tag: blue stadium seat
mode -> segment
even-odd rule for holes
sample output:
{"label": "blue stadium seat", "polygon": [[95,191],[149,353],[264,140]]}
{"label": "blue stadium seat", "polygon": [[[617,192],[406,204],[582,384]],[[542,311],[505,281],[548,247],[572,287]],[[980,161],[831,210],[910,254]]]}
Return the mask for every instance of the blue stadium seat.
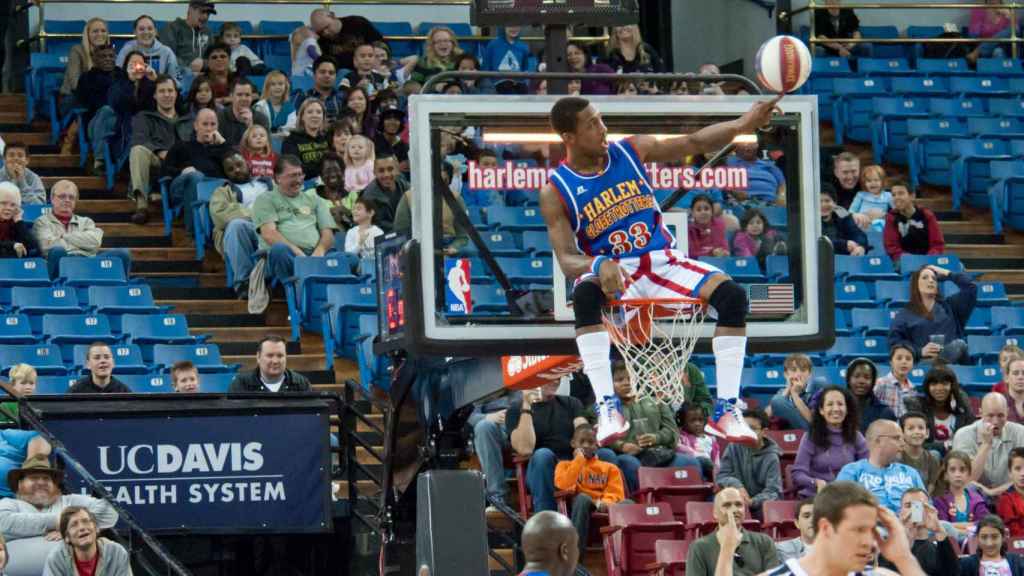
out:
{"label": "blue stadium seat", "polygon": [[[114,373],[119,375],[124,374],[147,374],[152,371],[143,359],[141,350],[138,345],[128,344],[111,345],[111,350],[115,364]],[[87,357],[89,344],[74,345],[72,350],[74,370],[86,371]]]}
{"label": "blue stadium seat", "polygon": [[328,368],[332,368],[335,353],[351,359],[355,357],[356,339],[359,333],[359,316],[376,313],[376,299],[373,287],[362,285],[332,284],[326,287],[326,300],[321,312],[321,326],[325,347]]}
{"label": "blue stadium seat", "polygon": [[547,227],[544,221],[539,208],[531,207],[513,207],[491,206],[486,209],[488,222],[505,230],[533,230],[546,231]]}
{"label": "blue stadium seat", "polygon": [[968,347],[973,361],[983,364],[997,362],[999,353],[1002,348],[1007,345],[1012,345],[1019,346],[1024,343],[1024,339],[1019,339],[1015,336],[996,335],[986,336],[978,336],[970,335],[967,337]]}
{"label": "blue stadium seat", "polygon": [[37,386],[35,391],[35,395],[60,395],[67,394],[71,386],[76,382],[78,378],[74,376],[56,375],[40,375],[37,380]]}
{"label": "blue stadium seat", "polygon": [[952,150],[951,143],[952,138],[968,138],[965,120],[952,118],[931,118],[929,119],[908,119],[909,159],[911,186],[915,190],[921,181],[931,184],[947,186],[950,184],[951,154]]}
{"label": "blue stadium seat", "polygon": [[994,385],[1000,381],[1002,376],[999,367],[994,365],[951,365],[949,366],[957,376],[961,388],[966,390],[969,393],[988,393]]}
{"label": "blue stadium seat", "polygon": [[826,366],[816,366],[812,367],[812,378],[823,378],[828,384],[845,385],[845,380],[846,366],[834,366],[828,365]]}
{"label": "blue stadium seat", "polygon": [[932,98],[929,102],[929,110],[932,115],[938,118],[956,118],[983,117],[987,115],[987,108],[985,99],[978,97],[973,97],[969,98]]}
{"label": "blue stadium seat", "polygon": [[186,360],[190,361],[196,366],[200,373],[211,373],[236,372],[239,367],[235,365],[225,365],[222,360],[219,345],[211,343],[199,343],[195,344],[156,344],[153,349],[153,364],[163,370],[169,371],[172,365],[179,361]]}
{"label": "blue stadium seat", "polygon": [[1004,283],[997,281],[977,281],[977,303],[978,307],[1007,306],[1011,304]]}
{"label": "blue stadium seat", "polygon": [[1017,118],[976,117],[978,118],[969,118],[967,124],[969,133],[978,138],[984,138],[1008,140],[1024,140],[1024,122]]}
{"label": "blue stadium seat", "polygon": [[962,58],[950,59],[941,59],[919,58],[916,62],[916,69],[918,73],[922,73],[931,76],[960,76],[967,75],[969,76],[975,74],[970,69],[966,60]]}
{"label": "blue stadium seat", "polygon": [[886,256],[862,256],[834,255],[836,276],[849,281],[863,280],[868,281],[897,279],[901,277],[896,272],[891,260]]}
{"label": "blue stadium seat", "polygon": [[963,265],[956,254],[922,255],[909,254],[903,253],[900,259],[900,270],[904,278],[908,278],[912,273],[927,265],[935,265],[949,270],[953,272],[958,272],[963,270]]}
{"label": "blue stadium seat", "polygon": [[[285,72],[286,76],[290,74],[290,44],[289,39],[281,40],[268,40],[260,41],[260,53],[268,67],[273,68],[268,61],[268,56],[287,56],[289,64],[286,68],[275,68]],[[264,20],[257,23],[257,28],[260,34],[269,35],[289,35],[296,29],[304,25],[302,21],[274,21]]]}
{"label": "blue stadium seat", "polygon": [[741,378],[741,388],[745,394],[773,394],[785,386],[785,381],[782,368],[776,366],[762,367],[743,368]]}
{"label": "blue stadium seat", "polygon": [[848,336],[852,334],[852,330],[846,312],[843,308],[837,307],[834,310],[834,331],[837,336]]}
{"label": "blue stadium seat", "polygon": [[128,313],[137,314],[148,314],[165,312],[169,310],[170,306],[157,306],[154,301],[150,286],[146,284],[135,284],[131,285],[97,286],[90,286],[87,291],[89,308],[96,312],[109,315],[119,315]]}
{"label": "blue stadium seat", "polygon": [[888,334],[891,321],[895,316],[897,310],[890,310],[879,308],[855,308],[851,310],[851,328],[854,333],[865,336],[884,336]]}
{"label": "blue stadium seat", "polygon": [[351,271],[358,265],[358,259],[353,255],[341,253],[334,253],[324,257],[297,257],[294,261],[294,276],[286,281],[285,289],[293,340],[299,340],[301,336],[301,325],[310,330],[319,330],[320,307],[326,302],[326,286],[333,284],[358,284],[362,280]]}
{"label": "blue stadium seat", "polygon": [[802,93],[818,95],[819,112],[823,121],[832,121],[834,116],[834,82],[836,78],[849,76],[853,74],[850,68],[848,59],[839,57],[815,57],[812,62],[812,74],[802,89]]}
{"label": "blue stadium seat", "polygon": [[842,57],[814,57],[812,61],[812,68],[811,77],[845,77],[853,74],[849,64],[849,59]]}
{"label": "blue stadium seat", "polygon": [[505,273],[512,283],[521,285],[536,284],[552,285],[553,279],[552,258],[497,258],[498,265]]}
{"label": "blue stadium seat", "polygon": [[39,338],[33,332],[30,321],[28,316],[24,314],[4,314],[0,316],[0,344],[25,344],[38,342]]}
{"label": "blue stadium seat", "polygon": [[875,284],[876,297],[879,302],[884,304],[889,308],[897,308],[905,306],[910,302],[910,289],[907,281],[903,280],[897,281],[880,281]]}
{"label": "blue stadium seat", "polygon": [[844,366],[850,361],[858,357],[865,357],[875,362],[884,362],[888,360],[888,346],[885,337],[838,337],[832,347],[827,351],[828,357],[832,358],[839,366]]}
{"label": "blue stadium seat", "polygon": [[378,355],[373,352],[373,342],[379,332],[377,315],[366,314],[359,318],[359,333],[357,337],[357,343],[356,353],[362,387],[367,392],[372,392],[372,386],[385,391],[390,390],[390,378],[388,374],[388,365],[390,361],[386,355]]}
{"label": "blue stadium seat", "polygon": [[[993,229],[996,234],[1002,234],[1004,225],[1019,230],[1024,230],[1024,162],[1017,160],[1015,161],[992,161],[990,168],[990,173],[994,183],[989,190],[989,200],[993,221]],[[1017,155],[1017,149],[1012,150]]]}
{"label": "blue stadium seat", "polygon": [[988,105],[991,116],[1012,117],[1019,118],[1024,117],[1024,101],[1016,98],[994,98],[989,100]]}
{"label": "blue stadium seat", "polygon": [[1017,77],[1013,77],[1008,80],[1009,87],[1011,92],[1015,94],[1020,94],[1024,88],[1024,78]]}
{"label": "blue stadium seat", "polygon": [[170,376],[163,374],[134,374],[130,375],[119,375],[117,378],[130,388],[135,393],[170,393],[174,391],[171,382]]}
{"label": "blue stadium seat", "polygon": [[307,91],[313,87],[313,80],[312,76],[297,76],[293,75],[289,77],[289,83],[293,94],[300,91]]}
{"label": "blue stadium seat", "polygon": [[231,383],[234,379],[236,375],[235,373],[212,373],[208,374],[202,374],[200,378],[200,391],[203,393],[227,393]]}
{"label": "blue stadium seat", "polygon": [[34,334],[42,334],[42,314],[80,314],[84,312],[83,308],[79,305],[78,295],[74,288],[57,286],[49,287],[38,287],[16,286],[11,289],[11,297],[13,305],[12,312],[28,315]]}
{"label": "blue stadium seat", "polygon": [[919,97],[902,97],[900,98],[876,98],[872,99],[873,113],[871,127],[873,156],[875,164],[881,164],[887,160],[904,166],[907,162],[908,147],[907,132],[907,118],[925,118],[929,117],[928,99]]}
{"label": "blue stadium seat", "polygon": [[0,366],[6,371],[16,364],[24,363],[33,366],[39,375],[64,375],[68,373],[68,368],[62,357],[60,347],[52,344],[38,343],[39,344],[16,345],[9,345],[0,346]]}
{"label": "blue stadium seat", "polygon": [[198,337],[191,334],[185,316],[180,314],[125,314],[122,318],[122,331],[124,335],[133,344],[139,345],[142,350],[145,362],[153,363],[153,346],[157,344],[189,344],[204,341],[205,337]]}
{"label": "blue stadium seat", "polygon": [[533,256],[550,256],[553,254],[549,238],[547,231],[541,231],[529,230],[524,232],[522,238],[523,248]]}
{"label": "blue stadium seat", "polygon": [[[58,281],[63,284],[78,287],[82,286],[117,285],[125,284],[128,280],[121,259],[106,256],[84,257],[68,256],[60,260]],[[79,297],[87,296],[87,292],[82,290]]]}
{"label": "blue stadium seat", "polygon": [[777,283],[784,282],[788,282],[790,278],[789,261],[789,257],[785,255],[769,255],[766,259],[765,274],[769,282]]}
{"label": "blue stadium seat", "polygon": [[833,117],[837,145],[843,144],[845,138],[859,142],[871,142],[871,136],[870,129],[873,98],[889,95],[889,83],[887,78],[881,78],[836,78],[833,84],[836,99]]}
{"label": "blue stadium seat", "polygon": [[209,203],[213,192],[227,181],[221,178],[205,178],[197,184],[197,198],[188,209],[192,211],[193,233],[196,252],[196,261],[202,261],[205,257],[205,251],[207,243],[212,241],[213,227],[209,212]]}
{"label": "blue stadium seat", "polygon": [[[873,58],[905,58],[909,56],[907,48],[900,44],[866,44]],[[883,26],[860,26],[859,30],[863,38],[867,39],[872,38],[886,39],[891,38],[896,38],[900,36],[899,30],[896,26],[890,25]]]}
{"label": "blue stadium seat", "polygon": [[976,70],[979,75],[992,76],[1003,78],[1016,77],[1024,76],[1024,68],[1021,60],[1008,58],[981,58],[977,61]]}
{"label": "blue stadium seat", "polygon": [[950,92],[964,96],[1000,96],[1008,94],[1008,84],[1006,80],[1001,78],[983,77],[954,77],[950,79]]}
{"label": "blue stadium seat", "polygon": [[991,323],[992,319],[991,308],[979,306],[974,308],[965,326],[965,333],[969,335],[989,335],[993,332]]}
{"label": "blue stadium seat", "polygon": [[39,258],[18,259],[14,258],[0,259],[0,306],[9,306],[11,302],[11,286],[51,286],[45,261]]}
{"label": "blue stadium seat", "polygon": [[[517,234],[507,230],[503,231],[497,230],[492,231],[481,231],[480,236],[484,243],[494,256],[500,256],[517,257],[525,255],[526,251],[521,248],[516,240]],[[460,252],[464,255],[474,255],[478,253],[477,247],[472,243],[468,243]]]}
{"label": "blue stadium seat", "polygon": [[943,78],[912,76],[907,77],[895,77],[891,79],[892,88],[892,92],[903,97],[946,97],[949,93],[949,79]]}
{"label": "blue stadium seat", "polygon": [[[1012,160],[1009,143],[1004,140],[988,138],[968,139],[956,139],[951,140],[953,162],[951,168],[951,186],[954,210],[959,210],[961,201],[968,196],[981,194],[987,204],[987,190],[992,184],[990,169],[991,162],[995,160]],[[968,129],[973,132],[972,122],[994,120],[1008,123],[1007,119],[970,118],[968,122]]]}
{"label": "blue stadium seat", "polygon": [[491,226],[486,222],[483,210],[478,206],[467,206],[466,208],[469,219],[476,229],[481,230],[489,229]]}
{"label": "blue stadium seat", "polygon": [[74,344],[89,344],[95,342],[105,342],[113,345],[119,339],[113,334],[107,316],[100,314],[79,314],[75,315],[55,314],[43,316],[43,331],[49,342],[60,346],[63,359],[69,363],[74,361],[73,348]]}
{"label": "blue stadium seat", "polygon": [[703,257],[698,260],[712,265],[718,268],[738,282],[745,283],[750,283],[765,282],[766,278],[762,273],[756,257]]}
{"label": "blue stadium seat", "polygon": [[842,308],[869,307],[875,305],[875,301],[864,282],[850,282],[836,281],[835,292],[836,306]]}
{"label": "blue stadium seat", "polygon": [[51,212],[52,208],[52,204],[24,204],[22,207],[22,221],[32,223],[42,216]]}
{"label": "blue stadium seat", "polygon": [[392,50],[392,56],[399,59],[408,56],[418,54],[423,43],[414,39],[402,40],[397,38],[413,36],[414,34],[411,24],[408,22],[373,22],[374,26],[386,37],[388,43]]}
{"label": "blue stadium seat", "polygon": [[1024,335],[1024,307],[997,306],[991,308],[992,314],[992,326],[995,331],[1006,336],[1019,336]]}
{"label": "blue stadium seat", "polygon": [[35,119],[40,109],[46,109],[51,129],[51,143],[56,143],[60,133],[61,121],[57,111],[57,94],[62,82],[64,70],[67,66],[68,59],[67,52],[57,53],[50,53],[30,52],[30,66],[26,69],[24,77],[27,106],[27,117],[30,122]]}
{"label": "blue stadium seat", "polygon": [[912,74],[913,70],[906,58],[862,58],[858,60],[858,74],[869,76],[888,76]]}

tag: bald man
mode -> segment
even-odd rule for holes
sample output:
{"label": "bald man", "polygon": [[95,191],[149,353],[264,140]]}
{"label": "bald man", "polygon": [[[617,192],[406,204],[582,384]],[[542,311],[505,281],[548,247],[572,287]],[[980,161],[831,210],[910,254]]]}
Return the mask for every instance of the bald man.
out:
{"label": "bald man", "polygon": [[176,142],[168,152],[161,167],[163,175],[173,178],[169,191],[171,206],[184,206],[184,219],[187,231],[192,231],[192,203],[196,200],[198,183],[207,177],[222,179],[226,177],[222,165],[222,160],[232,149],[218,130],[218,121],[216,112],[210,109],[201,109],[196,113],[193,123],[193,134],[189,140]]}
{"label": "bald man", "polygon": [[780,565],[774,543],[768,535],[744,530],[741,526],[746,514],[745,501],[737,488],[724,488],[716,496],[714,502],[714,515],[719,527],[716,531],[693,542],[689,548],[686,564],[686,576],[715,576],[718,564],[731,564],[733,576],[751,576]]}
{"label": "bald man", "polygon": [[333,57],[339,69],[355,69],[353,58],[354,51],[359,45],[384,40],[383,36],[368,19],[360,16],[347,16],[339,19],[332,11],[325,9],[314,9],[310,16],[310,27],[318,37],[318,41],[322,55]]}
{"label": "bald man", "polygon": [[970,425],[963,427],[956,431],[953,441],[953,449],[962,451],[973,457],[971,479],[979,482],[987,488],[986,492],[992,496],[1004,493],[1010,486],[1009,465],[1009,453],[1015,447],[1024,445],[1024,425],[1008,421],[1008,405],[1005,397],[997,392],[984,395],[981,405],[981,418]]}
{"label": "bald man", "polygon": [[903,433],[899,425],[892,420],[880,419],[875,421],[868,427],[866,439],[869,451],[868,458],[859,460],[843,466],[836,478],[837,481],[851,481],[860,484],[875,496],[881,505],[895,512],[899,512],[903,495],[910,488],[926,489],[919,473],[915,468],[897,461],[903,448]]}
{"label": "bald man", "polygon": [[527,521],[523,529],[521,545],[526,564],[521,575],[542,574],[549,576],[570,576],[574,573],[579,559],[578,538],[575,528],[569,518],[559,513],[551,511],[543,511],[535,514]]}

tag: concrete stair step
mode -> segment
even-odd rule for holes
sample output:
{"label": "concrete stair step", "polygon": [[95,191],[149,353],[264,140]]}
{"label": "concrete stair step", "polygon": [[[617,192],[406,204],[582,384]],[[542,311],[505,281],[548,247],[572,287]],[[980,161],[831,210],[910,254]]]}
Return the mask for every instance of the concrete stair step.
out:
{"label": "concrete stair step", "polygon": [[957,254],[961,259],[968,258],[1014,258],[1019,259],[1024,252],[1024,248],[1019,245],[1013,244],[954,244],[946,243],[946,252]]}
{"label": "concrete stair step", "polygon": [[36,146],[50,146],[50,135],[48,131],[44,132],[27,131],[25,132],[2,132],[5,142],[19,142],[31,147]]}
{"label": "concrete stair step", "polygon": [[172,261],[187,262],[191,262],[195,267],[195,249],[190,247],[159,247],[155,248],[131,248],[132,254],[133,262],[151,261],[162,262]]}
{"label": "concrete stair step", "polygon": [[80,199],[76,204],[76,211],[86,214],[90,214],[116,212],[133,212],[135,208],[135,203],[123,195],[116,198],[104,199]]}
{"label": "concrete stair step", "polygon": [[[33,153],[31,157],[31,164],[33,168],[62,168],[77,171],[79,170],[80,156],[76,154],[65,155],[57,153]],[[47,141],[46,145],[50,144]]]}
{"label": "concrete stair step", "polygon": [[940,226],[944,235],[957,234],[992,234],[993,230],[991,222],[987,222],[974,219],[969,220],[949,221],[940,221]]}
{"label": "concrete stair step", "polygon": [[[380,490],[377,484],[370,480],[357,480],[355,484],[359,495],[367,497],[373,497],[379,494]],[[348,480],[336,480],[332,482],[332,486],[335,498],[339,500],[347,500],[349,496],[349,484]]]}
{"label": "concrete stair step", "polygon": [[133,267],[133,276],[144,278],[154,287],[159,286],[184,288],[210,287],[208,288],[224,287],[226,282],[226,275],[222,272],[138,272]]}
{"label": "concrete stair step", "polygon": [[80,190],[84,188],[97,189],[104,189],[106,184],[105,179],[97,176],[74,175],[65,177],[59,176],[41,176],[44,186],[49,190],[57,181],[65,179],[71,180]]}

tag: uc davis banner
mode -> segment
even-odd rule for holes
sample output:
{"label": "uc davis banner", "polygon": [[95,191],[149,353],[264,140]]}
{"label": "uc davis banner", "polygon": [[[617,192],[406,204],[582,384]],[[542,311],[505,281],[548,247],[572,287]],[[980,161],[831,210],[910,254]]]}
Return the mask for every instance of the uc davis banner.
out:
{"label": "uc davis banner", "polygon": [[[154,416],[122,418],[49,420],[47,427],[147,530],[236,533],[253,531],[280,532],[326,531],[330,529],[330,493],[327,413],[264,414],[239,415]],[[84,481],[69,468],[67,481],[69,493],[88,489]]]}

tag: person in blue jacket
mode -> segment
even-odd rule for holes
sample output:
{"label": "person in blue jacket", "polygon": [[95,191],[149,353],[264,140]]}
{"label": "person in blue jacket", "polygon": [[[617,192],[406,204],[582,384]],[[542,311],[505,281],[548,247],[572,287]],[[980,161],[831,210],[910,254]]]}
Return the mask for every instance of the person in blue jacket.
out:
{"label": "person in blue jacket", "polygon": [[[943,360],[949,363],[968,363],[969,353],[966,341],[965,326],[977,302],[977,286],[969,275],[959,272],[955,273],[933,265],[928,265],[914,272],[910,278],[910,303],[893,318],[888,336],[889,347],[899,343],[907,345],[915,352],[918,360]],[[950,280],[959,288],[959,292],[948,298],[943,298],[940,286],[944,280]]]}
{"label": "person in blue jacket", "polygon": [[[521,28],[517,26],[510,26],[504,28],[485,46],[481,63],[481,70],[488,71],[525,72],[529,70],[531,53],[528,45],[519,38]],[[525,94],[525,83],[508,80],[495,82],[495,87],[501,94],[506,89],[515,92],[514,87],[523,86]]]}
{"label": "person in blue jacket", "polygon": [[972,555],[960,557],[960,572],[965,575],[988,574],[995,574],[1009,576],[1024,576],[1024,558],[1018,554],[1007,552],[1007,532],[1004,523],[997,515],[991,514],[980,520],[977,525],[977,535],[978,551]]}

